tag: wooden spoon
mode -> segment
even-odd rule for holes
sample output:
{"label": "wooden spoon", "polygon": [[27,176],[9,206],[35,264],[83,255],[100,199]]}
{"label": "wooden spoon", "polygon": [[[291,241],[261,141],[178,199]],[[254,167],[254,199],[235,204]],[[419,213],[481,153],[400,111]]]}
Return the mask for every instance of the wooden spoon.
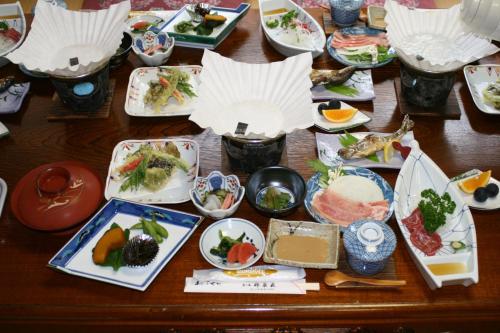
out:
{"label": "wooden spoon", "polygon": [[406,280],[385,280],[368,278],[364,278],[352,277],[343,273],[339,271],[331,271],[326,274],[324,279],[325,283],[329,286],[333,286],[338,287],[342,284],[348,282],[355,282],[369,285],[385,287],[397,287],[406,285]]}

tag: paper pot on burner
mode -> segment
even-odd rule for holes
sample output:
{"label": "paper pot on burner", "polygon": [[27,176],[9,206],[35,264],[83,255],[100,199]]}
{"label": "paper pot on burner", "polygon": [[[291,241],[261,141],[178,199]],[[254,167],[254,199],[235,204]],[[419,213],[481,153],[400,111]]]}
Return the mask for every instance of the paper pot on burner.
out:
{"label": "paper pot on burner", "polygon": [[312,97],[310,89],[312,85],[309,75],[311,71],[312,57],[310,53],[306,53],[291,57],[279,62],[264,64],[252,64],[237,62],[209,50],[205,50],[202,60],[203,69],[200,76],[201,83],[195,109],[189,119],[203,128],[212,128],[215,133],[220,135],[237,136],[249,138],[273,138],[281,134],[289,133],[296,129],[304,129],[314,125],[311,109],[312,105]]}
{"label": "paper pot on burner", "polygon": [[34,18],[30,31],[24,44],[6,57],[12,62],[18,64],[22,63],[27,69],[65,77],[75,77],[87,74],[99,68],[113,56],[120,45],[123,33],[130,8],[129,0],[111,6],[108,9],[88,12],[71,11],[48,3],[44,1],[38,1]]}
{"label": "paper pot on burner", "polygon": [[385,20],[387,24],[387,36],[392,47],[396,50],[398,57],[403,59],[408,64],[420,70],[431,72],[447,72],[454,71],[469,63],[495,53],[500,50],[487,39],[474,34],[466,24],[460,19],[460,6],[457,5],[448,9],[410,9],[399,4],[395,1],[386,1],[385,6],[387,13]]}

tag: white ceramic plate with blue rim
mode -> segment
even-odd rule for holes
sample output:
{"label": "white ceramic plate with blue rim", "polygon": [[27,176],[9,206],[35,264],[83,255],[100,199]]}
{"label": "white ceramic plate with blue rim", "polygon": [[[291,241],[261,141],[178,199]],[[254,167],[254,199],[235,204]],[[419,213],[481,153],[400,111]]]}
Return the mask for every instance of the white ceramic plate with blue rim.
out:
{"label": "white ceramic plate with blue rim", "polygon": [[[316,133],[316,140],[319,158],[324,164],[332,166],[342,163],[345,165],[368,168],[377,168],[400,169],[403,164],[404,160],[399,152],[395,151],[392,159],[388,163],[384,162],[383,150],[379,151],[376,153],[378,161],[374,161],[366,158],[360,158],[345,160],[338,155],[338,150],[344,147],[339,142],[339,136],[345,134],[334,134]],[[360,140],[369,134],[388,136],[392,134],[388,133],[368,132],[352,132],[350,134]],[[401,143],[404,146],[408,146],[410,142],[414,139],[413,132],[411,131],[402,136]]]}
{"label": "white ceramic plate with blue rim", "polygon": [[[358,110],[352,119],[348,121],[340,123],[329,122],[326,118],[319,114],[318,107],[321,103],[313,103],[313,117],[315,126],[329,133],[333,133],[356,127],[360,126],[367,123],[371,121],[371,118],[364,113]],[[344,109],[355,108],[350,105],[341,101],[341,108]]]}
{"label": "white ceramic plate with blue rim", "polygon": [[[446,285],[459,284],[466,286],[477,283],[479,279],[477,253],[477,242],[474,222],[469,208],[456,187],[438,166],[421,150],[417,141],[413,140],[410,144],[411,152],[401,169],[396,182],[394,198],[394,207],[396,219],[408,249],[413,260],[431,289],[439,288]],[[428,256],[412,244],[409,231],[401,220],[411,215],[421,199],[421,191],[432,188],[441,197],[446,191],[457,205],[452,215],[447,215],[445,224],[435,231],[441,236],[442,246],[433,256]],[[427,265],[432,264],[442,264],[444,263],[456,263],[465,265],[465,272],[458,274],[436,275],[432,273]],[[462,241],[465,245],[465,249],[456,253],[451,246],[452,241]]]}
{"label": "white ceramic plate with blue rim", "polygon": [[[393,204],[394,193],[392,188],[386,180],[379,175],[370,170],[365,168],[344,166],[342,169],[348,175],[355,175],[367,178],[375,182],[382,192],[385,200],[387,200],[389,204],[389,209],[381,222],[386,222],[392,215],[394,209]],[[314,220],[320,223],[331,224],[331,222],[326,218],[317,213],[312,206],[312,202],[315,194],[318,192],[323,190],[319,184],[320,173],[316,173],[307,181],[306,188],[306,196],[304,202],[307,211],[312,216]],[[340,226],[342,232],[346,228],[344,227]]]}
{"label": "white ceramic plate with blue rim", "polygon": [[[78,231],[48,263],[49,266],[66,273],[113,284],[133,289],[144,291],[159,273],[189,238],[202,221],[204,217],[169,209],[135,203],[118,199],[112,199],[86,224]],[[142,268],[122,267],[115,272],[112,267],[99,266],[93,263],[92,256],[92,250],[105,232],[115,223],[123,229],[128,228],[137,223],[141,217],[150,219],[152,214],[156,214],[157,220],[170,234],[159,245],[159,251],[155,259],[148,265]],[[142,230],[130,230],[130,238],[142,234]]]}
{"label": "white ceramic plate with blue rim", "polygon": [[[370,62],[355,62],[348,60],[345,56],[338,53],[335,48],[330,45],[334,36],[335,35],[331,34],[326,43],[328,52],[332,58],[343,64],[347,66],[356,66],[357,68],[364,69],[375,68],[383,66],[391,62],[394,58],[390,58],[382,62],[374,64]],[[352,35],[358,35],[362,34],[367,35],[378,35],[382,31],[378,30],[365,27],[348,27],[340,30],[341,34]],[[389,48],[389,53],[395,53],[394,48]]]}
{"label": "white ceramic plate with blue rim", "polygon": [[484,102],[483,91],[490,83],[493,83],[500,79],[500,65],[492,64],[487,65],[466,65],[463,70],[469,90],[478,109],[483,112],[489,114],[500,115],[500,109],[496,109],[493,105]]}
{"label": "white ceramic plate with blue rim", "polygon": [[[247,220],[239,218],[228,218],[226,219],[220,220],[210,225],[201,235],[199,243],[200,252],[207,262],[218,268],[228,270],[236,270],[245,268],[251,266],[257,262],[263,254],[265,249],[265,239],[264,235],[259,227],[253,223]],[[220,240],[219,233],[221,232],[224,236],[228,236],[234,239],[239,238],[244,232],[245,234],[243,241],[251,243],[257,248],[257,252],[245,264],[233,263],[228,263],[225,259],[210,253],[211,248],[219,246]]]}
{"label": "white ceramic plate with blue rim", "polygon": [[[487,200],[483,202],[479,202],[475,200],[473,194],[466,193],[459,189],[458,184],[459,181],[479,175],[482,170],[474,169],[452,178],[451,180],[456,188],[460,191],[459,192],[467,205],[472,208],[480,210],[491,210],[500,209],[500,194],[493,198],[487,198]],[[496,178],[490,177],[488,184],[493,183],[500,187],[500,183]]]}

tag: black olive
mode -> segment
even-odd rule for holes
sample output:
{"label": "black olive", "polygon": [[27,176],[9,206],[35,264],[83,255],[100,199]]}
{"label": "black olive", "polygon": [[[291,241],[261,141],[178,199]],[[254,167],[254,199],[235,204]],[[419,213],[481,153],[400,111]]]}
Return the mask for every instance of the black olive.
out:
{"label": "black olive", "polygon": [[486,186],[486,190],[488,195],[488,197],[492,198],[497,196],[499,192],[499,188],[496,184],[492,183],[491,183]]}
{"label": "black olive", "polygon": [[487,200],[488,196],[488,193],[485,187],[478,187],[474,192],[474,199],[479,202],[483,202]]}
{"label": "black olive", "polygon": [[329,109],[339,109],[341,108],[341,104],[339,100],[333,99],[329,101],[328,106]]}
{"label": "black olive", "polygon": [[325,103],[321,103],[320,105],[319,103],[317,110],[318,108],[318,113],[321,115],[323,115],[322,111],[326,109],[328,109],[328,105]]}

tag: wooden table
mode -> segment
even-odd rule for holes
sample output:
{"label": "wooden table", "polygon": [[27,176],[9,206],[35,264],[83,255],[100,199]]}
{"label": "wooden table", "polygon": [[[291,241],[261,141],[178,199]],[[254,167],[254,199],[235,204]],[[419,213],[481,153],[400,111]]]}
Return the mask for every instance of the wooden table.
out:
{"label": "wooden table", "polygon": [[[144,293],[57,272],[46,267],[48,261],[77,230],[59,234],[44,233],[28,229],[18,222],[6,204],[0,223],[0,331],[7,332],[22,330],[57,332],[119,331],[124,332],[133,331],[164,332],[182,327],[215,329],[252,327],[260,329],[338,327],[374,327],[378,331],[390,332],[401,326],[419,329],[425,332],[449,330],[483,332],[500,330],[499,246],[500,232],[498,211],[473,211],[478,241],[480,283],[469,287],[452,286],[433,291],[429,289],[410,257],[393,218],[388,222],[398,235],[398,245],[394,255],[397,275],[409,283],[399,290],[379,290],[329,289],[322,282],[325,271],[307,269],[307,281],[321,282],[321,291],[300,296],[262,295],[188,294],[183,292],[185,277],[191,276],[193,269],[210,268],[198,250],[199,237],[212,220],[206,220]],[[50,122],[46,120],[54,90],[49,81],[33,79],[31,91],[19,113],[0,117],[0,120],[11,130],[10,136],[0,139],[0,176],[5,179],[11,191],[22,176],[40,164],[71,159],[83,161],[98,171],[101,179],[105,179],[113,147],[121,140],[186,136],[193,137],[201,146],[201,176],[213,170],[229,171],[219,137],[182,117],[164,118],[138,118],[128,116],[124,111],[125,92],[130,72],[142,64],[131,54],[127,63],[110,75],[117,83],[110,116],[106,119]],[[414,133],[424,151],[450,176],[474,168],[491,169],[496,177],[500,178],[500,118],[482,113],[475,106],[460,71],[455,88],[460,101],[462,116],[460,120],[445,120],[438,118],[414,118],[416,124]],[[354,103],[356,107],[369,112],[373,120],[360,130],[391,132],[399,128],[402,117],[397,107],[393,79],[399,76],[399,66],[396,62],[372,71],[377,99],[372,102]],[[258,12],[252,9],[217,51],[223,55],[239,61],[264,63],[283,59],[266,41],[259,26]],[[308,179],[313,173],[306,165],[307,160],[316,158],[315,133],[319,130],[312,128],[287,135],[286,163]],[[177,47],[173,53],[168,65],[199,64],[203,51]],[[259,215],[245,200],[234,216],[250,219],[266,231],[269,218]],[[314,68],[340,68],[326,53],[314,62]],[[19,81],[29,81],[13,64],[2,68],[2,76],[13,73]],[[391,183],[395,184],[398,171],[376,170]],[[294,220],[311,219],[302,207],[287,219]],[[169,207],[195,213],[194,206],[190,202]],[[481,63],[500,63],[500,54],[481,60]],[[319,19],[320,11],[310,11]],[[244,183],[247,176],[240,174]]]}

